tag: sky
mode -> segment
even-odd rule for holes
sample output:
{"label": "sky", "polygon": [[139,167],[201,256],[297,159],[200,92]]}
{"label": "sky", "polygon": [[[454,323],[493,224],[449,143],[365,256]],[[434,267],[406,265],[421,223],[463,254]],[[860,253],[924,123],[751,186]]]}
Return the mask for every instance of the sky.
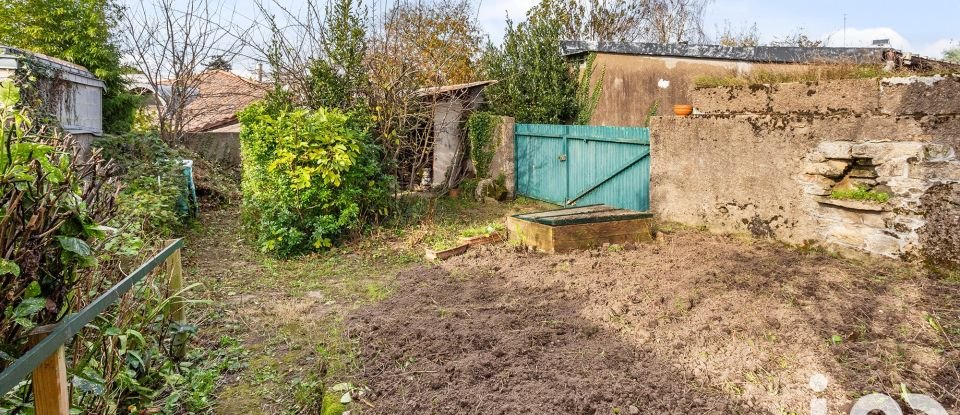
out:
{"label": "sky", "polygon": [[[746,27],[757,23],[762,44],[801,31],[811,38],[823,40],[830,46],[869,46],[874,39],[890,39],[892,47],[938,59],[946,48],[960,46],[960,0],[916,0],[911,2],[880,0],[713,0],[706,10],[705,27],[708,36],[715,38],[717,30],[728,22],[735,28]],[[503,35],[507,14],[515,21],[522,20],[524,14],[539,0],[472,0],[477,8],[477,18],[482,28],[494,43],[499,43]],[[211,0],[222,1],[224,7],[247,19],[256,19],[257,13],[254,0]],[[295,11],[304,8],[305,0],[274,0],[289,10]],[[369,4],[382,6],[392,4],[395,0],[362,0]],[[131,6],[146,0],[120,0]],[[280,11],[276,3],[272,8]],[[847,25],[844,31],[844,17]]]}

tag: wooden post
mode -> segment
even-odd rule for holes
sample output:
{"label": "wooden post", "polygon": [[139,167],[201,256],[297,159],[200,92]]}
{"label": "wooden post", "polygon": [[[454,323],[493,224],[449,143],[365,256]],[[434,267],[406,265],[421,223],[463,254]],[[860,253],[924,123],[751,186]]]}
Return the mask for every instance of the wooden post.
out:
{"label": "wooden post", "polygon": [[[180,322],[184,321],[183,301],[179,292],[183,287],[183,278],[181,258],[181,250],[177,249],[166,259],[166,266],[169,279],[169,292],[177,297],[171,299],[168,310],[173,321]],[[168,244],[172,242],[168,240]]]}
{"label": "wooden post", "polygon": [[[68,386],[64,345],[60,345],[60,347],[33,371],[32,380],[32,388],[34,397],[35,415],[69,415],[70,399]],[[38,327],[29,333],[29,344],[32,348],[56,328],[55,324]]]}
{"label": "wooden post", "polygon": [[[180,292],[183,288],[183,277],[181,257],[181,250],[177,249],[167,258],[166,263],[167,272],[169,279],[169,291],[174,297],[170,301],[168,310],[171,320],[179,325],[185,323],[185,316],[182,295]],[[176,333],[171,340],[171,352],[173,356],[179,359],[184,357],[186,353],[187,334],[183,333]],[[168,245],[174,241],[167,241]]]}

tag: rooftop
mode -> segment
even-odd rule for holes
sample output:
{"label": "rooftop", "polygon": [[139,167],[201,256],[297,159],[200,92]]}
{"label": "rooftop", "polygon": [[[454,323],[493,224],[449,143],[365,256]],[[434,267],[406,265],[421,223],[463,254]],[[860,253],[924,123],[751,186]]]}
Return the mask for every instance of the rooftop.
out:
{"label": "rooftop", "polygon": [[14,47],[4,45],[0,45],[0,69],[16,70],[20,64],[19,60],[23,58],[30,58],[42,65],[43,65],[59,72],[62,78],[72,82],[96,87],[105,88],[105,84],[91,72],[84,67],[64,60],[39,53]]}
{"label": "rooftop", "polygon": [[882,62],[884,52],[891,49],[878,48],[828,47],[779,47],[775,46],[733,47],[717,45],[699,45],[677,44],[605,42],[579,41],[565,41],[560,45],[563,56],[571,56],[594,52],[630,55],[710,59],[772,63],[814,63],[837,62],[861,63]]}
{"label": "rooftop", "polygon": [[247,79],[227,71],[217,70],[211,70],[203,73],[203,77],[199,85],[197,94],[187,105],[185,109],[188,119],[185,130],[189,132],[207,132],[237,122],[236,113],[255,101],[265,98],[269,88],[261,83]]}

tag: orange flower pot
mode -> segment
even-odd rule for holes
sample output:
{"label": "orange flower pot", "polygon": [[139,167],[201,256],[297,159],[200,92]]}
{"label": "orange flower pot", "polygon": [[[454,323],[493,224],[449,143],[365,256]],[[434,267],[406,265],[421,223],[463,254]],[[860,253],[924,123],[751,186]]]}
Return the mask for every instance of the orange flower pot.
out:
{"label": "orange flower pot", "polygon": [[692,105],[674,105],[673,110],[676,115],[681,117],[685,117],[693,113],[693,109]]}

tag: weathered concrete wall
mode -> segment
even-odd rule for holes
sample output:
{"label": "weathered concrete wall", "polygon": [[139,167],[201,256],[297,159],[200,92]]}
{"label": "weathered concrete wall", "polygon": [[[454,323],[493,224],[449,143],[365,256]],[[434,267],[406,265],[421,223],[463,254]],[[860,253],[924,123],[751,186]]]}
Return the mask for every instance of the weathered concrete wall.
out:
{"label": "weathered concrete wall", "polygon": [[184,145],[209,161],[217,162],[227,167],[239,167],[241,162],[239,133],[233,132],[212,132],[204,133],[188,134],[184,139]]}
{"label": "weathered concrete wall", "polygon": [[501,116],[497,126],[493,133],[495,141],[495,151],[490,164],[490,178],[495,179],[502,175],[505,179],[505,183],[509,198],[515,196],[515,151],[514,132],[515,120],[511,117]]}
{"label": "weathered concrete wall", "polygon": [[[960,137],[960,78],[916,78],[912,79],[835,81],[818,84],[799,83],[737,88],[720,88],[692,91],[694,107],[703,114],[685,118],[655,117],[652,124],[651,206],[661,219],[773,238],[796,244],[814,243],[892,257],[921,258],[943,265],[960,266],[960,161],[957,157]],[[832,190],[850,183],[891,195],[887,203],[840,200],[830,197]]]}
{"label": "weathered concrete wall", "polygon": [[592,125],[631,126],[643,126],[654,103],[658,103],[657,115],[673,115],[672,106],[676,104],[691,104],[694,79],[700,76],[726,76],[748,73],[752,71],[777,68],[780,72],[788,70],[802,70],[806,67],[802,65],[783,65],[757,64],[724,60],[658,57],[653,57],[599,53],[594,62],[597,68],[594,72],[595,81],[602,71],[604,77],[599,100],[591,121]]}

